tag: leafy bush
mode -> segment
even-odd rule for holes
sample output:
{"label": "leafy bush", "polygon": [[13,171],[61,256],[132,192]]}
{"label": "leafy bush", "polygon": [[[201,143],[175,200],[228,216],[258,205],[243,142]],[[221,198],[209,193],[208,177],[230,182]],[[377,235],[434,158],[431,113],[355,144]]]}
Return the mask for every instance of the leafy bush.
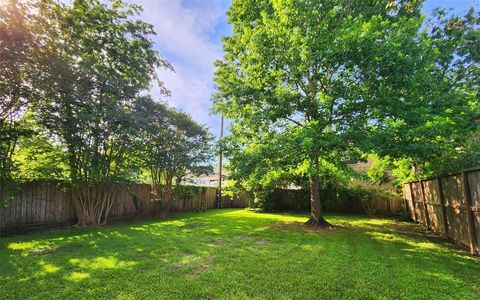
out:
{"label": "leafy bush", "polygon": [[[324,188],[320,191],[322,204],[325,210],[331,212],[354,213],[364,213],[368,215],[378,214],[377,209],[382,201],[396,200],[401,201],[401,197],[395,192],[389,191],[377,186],[367,186],[357,185],[351,187],[343,186]],[[260,190],[255,192],[253,199],[247,205],[252,208],[258,208],[265,211],[287,210],[308,211],[310,207],[310,195],[308,190],[295,190],[275,189],[271,191]]]}
{"label": "leafy bush", "polygon": [[177,188],[178,195],[182,198],[190,198],[198,194],[199,192],[201,187],[192,185],[179,185]]}
{"label": "leafy bush", "polygon": [[272,194],[272,191],[262,190],[258,190],[253,192],[253,198],[248,204],[249,207],[254,208],[258,208],[265,211],[272,211],[276,210],[276,202]]}
{"label": "leafy bush", "polygon": [[372,215],[377,213],[378,203],[382,201],[396,200],[401,201],[401,197],[396,193],[382,188],[377,186],[362,186],[358,185],[351,188],[349,190],[354,199],[361,204],[362,209],[364,213],[368,215]]}

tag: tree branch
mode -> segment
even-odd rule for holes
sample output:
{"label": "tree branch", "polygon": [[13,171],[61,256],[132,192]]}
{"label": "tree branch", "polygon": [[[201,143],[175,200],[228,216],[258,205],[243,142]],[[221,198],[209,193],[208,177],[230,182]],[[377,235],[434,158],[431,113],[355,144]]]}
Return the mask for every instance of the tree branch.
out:
{"label": "tree branch", "polygon": [[299,126],[303,127],[305,125],[289,117],[285,117],[285,119],[294,123]]}

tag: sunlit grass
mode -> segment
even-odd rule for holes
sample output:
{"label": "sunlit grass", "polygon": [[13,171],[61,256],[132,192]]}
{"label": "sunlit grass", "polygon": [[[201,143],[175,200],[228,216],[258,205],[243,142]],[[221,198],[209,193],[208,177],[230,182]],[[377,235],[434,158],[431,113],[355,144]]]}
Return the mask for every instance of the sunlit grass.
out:
{"label": "sunlit grass", "polygon": [[327,219],[338,226],[331,230],[310,230],[302,226],[308,215],[295,213],[261,213],[244,210],[215,210],[207,212],[183,214],[164,221],[153,220],[114,225],[101,228],[77,228],[5,238],[0,240],[0,299],[116,299],[269,298],[340,299],[480,299],[480,261],[444,242],[418,233],[423,231],[416,225],[391,219],[331,215]]}
{"label": "sunlit grass", "polygon": [[52,264],[46,263],[45,264],[42,260],[39,264],[43,267],[44,271],[48,273],[54,273],[60,270],[60,268]]}
{"label": "sunlit grass", "polygon": [[92,260],[88,259],[79,259],[75,258],[68,260],[71,265],[79,267],[81,269],[89,269],[93,270],[98,269],[116,269],[128,267],[132,266],[137,263],[133,261],[119,261],[116,257],[111,256],[107,257],[97,257]]}
{"label": "sunlit grass", "polygon": [[74,282],[79,282],[85,279],[90,277],[90,275],[89,273],[81,272],[72,272],[71,274],[65,277],[65,279]]}

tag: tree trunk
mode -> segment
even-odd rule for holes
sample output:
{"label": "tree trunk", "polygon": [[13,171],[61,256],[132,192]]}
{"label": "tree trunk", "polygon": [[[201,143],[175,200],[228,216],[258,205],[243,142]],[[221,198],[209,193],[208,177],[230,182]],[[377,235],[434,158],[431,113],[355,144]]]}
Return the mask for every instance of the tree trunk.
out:
{"label": "tree trunk", "polygon": [[305,224],[310,226],[317,227],[329,228],[334,227],[324,219],[322,207],[320,201],[320,181],[318,175],[310,176],[310,186],[311,212],[309,220]]}
{"label": "tree trunk", "polygon": [[77,226],[93,226],[104,225],[107,223],[107,219],[114,202],[111,186],[104,187],[104,186],[97,185],[88,187],[78,186],[73,187],[72,194],[74,209],[75,207],[77,218]]}

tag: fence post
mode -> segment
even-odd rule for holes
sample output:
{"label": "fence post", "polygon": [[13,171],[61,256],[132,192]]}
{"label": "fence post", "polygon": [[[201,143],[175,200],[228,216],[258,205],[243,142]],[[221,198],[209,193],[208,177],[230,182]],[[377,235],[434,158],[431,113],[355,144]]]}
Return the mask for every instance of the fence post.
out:
{"label": "fence post", "polygon": [[443,220],[445,231],[445,236],[448,240],[449,234],[449,229],[447,215],[447,209],[446,205],[447,205],[443,191],[443,187],[441,181],[441,177],[438,177],[436,178],[439,191],[440,203],[442,210]]}
{"label": "fence post", "polygon": [[413,189],[412,182],[410,182],[409,185],[411,201],[412,201],[413,213],[413,219],[416,223],[417,222],[416,211],[416,209],[415,205]]}
{"label": "fence post", "polygon": [[425,192],[424,189],[424,181],[422,180],[419,181],[420,184],[422,199],[424,205],[425,213],[425,218],[427,229],[431,230],[430,229],[430,223],[428,209]]}
{"label": "fence post", "polygon": [[476,232],[473,211],[471,196],[470,191],[470,187],[468,178],[468,174],[465,170],[463,173],[462,171],[463,183],[463,194],[466,204],[466,209],[468,226],[468,230],[470,246],[470,252],[474,255],[478,255],[477,242]]}

